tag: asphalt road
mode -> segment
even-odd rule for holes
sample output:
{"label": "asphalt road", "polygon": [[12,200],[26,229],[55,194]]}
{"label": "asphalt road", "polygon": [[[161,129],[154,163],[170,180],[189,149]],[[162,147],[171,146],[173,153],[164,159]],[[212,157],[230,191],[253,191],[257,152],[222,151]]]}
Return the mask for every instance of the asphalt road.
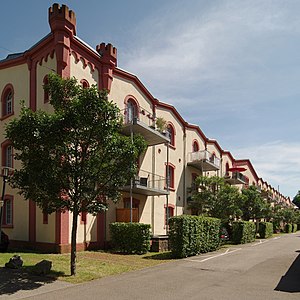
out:
{"label": "asphalt road", "polygon": [[257,299],[281,299],[300,299],[300,232],[244,245],[239,245],[211,253],[188,258],[138,271],[110,277],[78,285],[57,286],[57,290],[51,291],[49,283],[48,290],[36,290],[30,296],[28,292],[12,294],[6,299],[37,299],[41,300],[48,299],[107,299],[111,300],[120,299],[184,299],[228,299],[232,300]]}

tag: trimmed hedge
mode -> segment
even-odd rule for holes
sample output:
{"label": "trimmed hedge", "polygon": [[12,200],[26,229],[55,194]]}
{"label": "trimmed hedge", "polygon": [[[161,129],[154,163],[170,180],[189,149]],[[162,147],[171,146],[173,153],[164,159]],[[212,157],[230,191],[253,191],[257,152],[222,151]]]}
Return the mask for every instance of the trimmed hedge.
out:
{"label": "trimmed hedge", "polygon": [[292,226],[292,231],[293,233],[297,231],[297,229],[298,225],[294,223],[293,225],[292,223],[293,228]]}
{"label": "trimmed hedge", "polygon": [[221,222],[220,219],[198,216],[183,215],[179,216],[173,217],[169,219],[169,239],[171,252],[173,257],[179,258],[186,257],[215,250],[219,247],[220,243],[220,239],[219,235]]}
{"label": "trimmed hedge", "polygon": [[259,234],[260,238],[264,239],[267,238],[271,237],[273,234],[273,223],[269,222],[260,222],[259,225]]}
{"label": "trimmed hedge", "polygon": [[293,225],[288,223],[288,224],[285,225],[285,233],[292,233],[293,229]]}
{"label": "trimmed hedge", "polygon": [[244,221],[235,221],[237,222],[233,222],[233,228],[232,241],[237,244],[242,244],[254,241],[256,236],[256,225],[254,222]]}
{"label": "trimmed hedge", "polygon": [[134,223],[128,223],[116,222],[109,224],[112,244],[113,248],[117,251],[124,253],[130,254],[134,253],[141,254],[148,252],[150,249],[150,237],[151,239],[150,224]]}

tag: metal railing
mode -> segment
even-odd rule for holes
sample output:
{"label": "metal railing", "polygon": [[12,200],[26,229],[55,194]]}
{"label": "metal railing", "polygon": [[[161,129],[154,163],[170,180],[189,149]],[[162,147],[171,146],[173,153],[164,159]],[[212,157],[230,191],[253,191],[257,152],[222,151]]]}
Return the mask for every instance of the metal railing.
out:
{"label": "metal railing", "polygon": [[138,185],[149,188],[158,190],[162,190],[165,188],[166,184],[166,178],[162,176],[143,170],[139,170],[138,174],[135,176],[134,181],[134,185]]}
{"label": "metal railing", "polygon": [[188,162],[203,161],[201,160],[208,161],[218,167],[220,167],[220,159],[218,158],[214,155],[208,151],[206,150],[201,150],[203,151],[192,152],[188,153]]}
{"label": "metal railing", "polygon": [[241,173],[239,172],[233,172],[232,175],[232,179],[234,179],[242,181],[247,184],[248,182],[249,184],[249,180],[248,177],[247,177]]}
{"label": "metal railing", "polygon": [[137,108],[134,113],[131,113],[128,108],[121,110],[121,115],[123,116],[123,120],[125,125],[131,124],[136,120],[137,120],[154,129],[156,129],[156,119],[157,119],[152,113],[141,107]]}

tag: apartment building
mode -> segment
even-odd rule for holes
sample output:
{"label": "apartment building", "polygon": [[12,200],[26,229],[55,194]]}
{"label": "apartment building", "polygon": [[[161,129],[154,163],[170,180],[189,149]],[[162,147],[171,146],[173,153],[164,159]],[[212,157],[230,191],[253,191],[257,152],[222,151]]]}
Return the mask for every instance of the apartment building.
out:
{"label": "apartment building", "polygon": [[[109,90],[109,99],[113,100],[119,107],[124,119],[123,134],[128,135],[141,134],[147,142],[148,148],[139,161],[139,171],[131,184],[121,188],[122,198],[117,204],[111,203],[107,212],[100,213],[96,216],[82,214],[78,223],[78,249],[90,249],[101,248],[109,238],[108,224],[115,221],[131,221],[151,224],[152,235],[166,235],[167,217],[187,213],[187,199],[193,187],[193,182],[198,175],[223,176],[228,183],[242,187],[253,184],[259,187],[269,197],[288,204],[290,200],[282,195],[265,181],[258,177],[254,168],[249,160],[236,160],[229,151],[223,150],[217,141],[207,138],[198,126],[187,123],[174,107],[155,98],[136,76],[117,67],[117,49],[110,44],[101,43],[94,49],[76,36],[76,15],[67,6],[55,4],[49,9],[50,33],[25,52],[9,55],[0,62],[1,123],[0,128],[2,165],[12,168],[20,168],[19,162],[13,160],[13,150],[9,142],[4,137],[5,124],[19,115],[21,98],[33,111],[40,109],[51,113],[52,109],[43,87],[50,72],[55,72],[64,77],[75,77],[85,88],[93,85]],[[47,251],[66,252],[70,249],[72,213],[59,211],[50,215],[44,214],[36,205],[34,201],[26,201],[12,188],[8,187],[5,194],[3,227],[11,239],[12,245],[43,249]],[[166,128],[160,128],[158,120],[166,122]]]}

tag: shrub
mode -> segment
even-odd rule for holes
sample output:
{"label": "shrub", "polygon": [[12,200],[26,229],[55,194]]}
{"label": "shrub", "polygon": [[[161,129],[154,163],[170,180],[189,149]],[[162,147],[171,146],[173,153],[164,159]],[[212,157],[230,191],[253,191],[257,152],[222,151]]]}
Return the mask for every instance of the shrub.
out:
{"label": "shrub", "polygon": [[288,224],[285,225],[285,232],[288,233],[292,233],[293,227],[293,225],[288,223]]}
{"label": "shrub", "polygon": [[150,240],[151,236],[150,229],[150,224],[134,223],[128,223],[116,222],[110,224],[110,230],[112,245],[115,250],[124,253],[130,254],[135,253],[140,254],[145,253],[150,250]]}
{"label": "shrub", "polygon": [[256,232],[256,226],[254,222],[244,221],[236,221],[238,222],[233,222],[233,230],[232,239],[234,243],[238,244],[242,244],[254,241],[255,240]]}
{"label": "shrub", "polygon": [[220,246],[220,241],[219,234],[221,221],[219,219],[206,217],[182,215],[183,216],[179,216],[170,218],[169,223],[169,239],[171,252],[173,257],[180,258],[185,257],[216,250]]}
{"label": "shrub", "polygon": [[259,234],[260,238],[264,238],[263,239],[271,237],[273,234],[273,224],[270,222],[260,222],[259,225]]}
{"label": "shrub", "polygon": [[292,232],[296,232],[297,230],[298,225],[294,223],[295,224],[291,224],[293,225],[292,230]]}

